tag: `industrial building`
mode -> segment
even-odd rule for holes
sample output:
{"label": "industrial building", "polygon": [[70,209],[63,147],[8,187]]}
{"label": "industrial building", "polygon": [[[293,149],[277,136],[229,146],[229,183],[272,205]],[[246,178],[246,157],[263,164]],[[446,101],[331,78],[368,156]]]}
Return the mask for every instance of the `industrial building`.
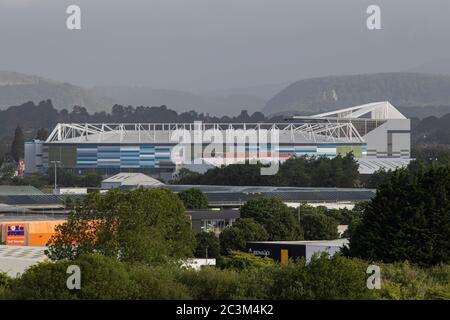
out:
{"label": "industrial building", "polygon": [[[40,170],[45,170],[54,165],[79,173],[95,169],[107,175],[111,175],[126,171],[131,172],[142,172],[169,179],[176,170],[183,167],[199,171],[221,164],[229,164],[251,159],[265,162],[282,161],[292,156],[324,157],[333,157],[353,152],[360,165],[360,173],[372,173],[381,168],[390,169],[408,165],[410,156],[410,121],[388,102],[378,102],[311,116],[296,116],[283,123],[151,123],[79,124],[59,123],[44,142],[36,140],[27,142],[25,150],[25,173],[33,173]],[[210,134],[226,137],[234,137],[231,143],[204,138]],[[174,139],[174,133],[191,136],[192,140]],[[177,158],[174,154],[175,147],[183,149],[183,158]],[[256,141],[249,142],[250,137],[256,137]]]}
{"label": "industrial building", "polygon": [[301,241],[271,241],[249,242],[247,243],[246,248],[248,252],[260,257],[267,257],[282,263],[287,263],[289,259],[295,260],[305,258],[308,263],[314,254],[319,254],[325,252],[332,255],[340,251],[342,247],[346,246],[348,243],[348,239],[338,239],[334,240]]}

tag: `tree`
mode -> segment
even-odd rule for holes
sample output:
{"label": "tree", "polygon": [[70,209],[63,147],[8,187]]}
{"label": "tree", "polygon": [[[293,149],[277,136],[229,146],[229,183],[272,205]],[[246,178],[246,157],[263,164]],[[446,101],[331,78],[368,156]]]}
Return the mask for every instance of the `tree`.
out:
{"label": "tree", "polygon": [[11,147],[11,154],[14,160],[17,162],[24,157],[24,136],[22,130],[20,126],[17,126],[15,130],[14,137]]}
{"label": "tree", "polygon": [[331,240],[340,238],[337,230],[338,224],[335,219],[332,218],[320,213],[315,213],[313,214],[307,214],[301,216],[301,224],[303,228],[304,232],[304,240]]}
{"label": "tree", "polygon": [[184,206],[188,209],[203,209],[208,207],[208,199],[199,189],[191,188],[178,193],[178,196],[180,199],[184,204]]}
{"label": "tree", "polygon": [[[197,245],[194,254],[196,258],[218,258],[220,255],[220,248],[219,241],[216,235],[212,232],[201,232],[196,235],[196,241]],[[205,255],[207,250],[207,256]]]}
{"label": "tree", "polygon": [[386,262],[390,262],[407,260],[414,263],[425,265],[448,263],[450,259],[450,166],[442,167],[432,166],[427,169],[420,169],[416,174],[404,169],[395,171],[389,179],[378,188],[376,195],[367,205],[361,220],[350,234],[350,248],[348,254],[370,260],[380,260]]}
{"label": "tree", "polygon": [[116,258],[122,261],[153,263],[160,263],[192,256],[195,243],[195,238],[183,205],[175,194],[165,189],[139,189],[128,192],[113,190],[104,195],[97,193],[91,193],[80,202],[76,204],[74,210],[69,214],[67,222],[57,227],[55,233],[48,243],[49,249],[48,255],[52,260],[69,259],[74,259],[84,253],[96,253]]}
{"label": "tree", "polygon": [[370,176],[366,182],[365,183],[365,187],[368,188],[376,188],[386,181],[390,178],[392,174],[392,170],[387,171],[383,169],[379,169],[372,174]]}
{"label": "tree", "polygon": [[263,241],[268,240],[268,235],[266,231],[263,226],[257,223],[253,219],[245,218],[240,218],[234,225],[223,230],[219,236],[221,253],[225,255],[228,254],[230,250],[234,250],[245,251],[246,247],[246,243],[249,241]]}
{"label": "tree", "polygon": [[43,141],[45,141],[46,140],[48,136],[48,131],[44,128],[42,128],[38,130],[36,135],[36,139]]}
{"label": "tree", "polygon": [[284,204],[281,200],[274,198],[258,198],[247,201],[241,208],[241,218],[253,218],[255,222],[260,223],[268,233],[269,240],[273,241],[282,240],[303,240],[303,232],[298,220],[298,218],[293,209]]}

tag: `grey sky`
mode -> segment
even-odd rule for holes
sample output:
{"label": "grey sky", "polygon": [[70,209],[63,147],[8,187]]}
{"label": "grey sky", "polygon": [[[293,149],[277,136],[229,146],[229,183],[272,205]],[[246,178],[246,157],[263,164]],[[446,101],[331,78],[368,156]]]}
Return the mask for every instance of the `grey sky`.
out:
{"label": "grey sky", "polygon": [[[450,0],[207,0],[0,0],[0,69],[34,74],[82,85],[134,85],[200,91],[294,81],[302,78],[329,75],[408,70],[424,63],[450,57]],[[70,31],[65,28],[66,9],[69,4],[78,4],[82,10],[82,31]],[[366,27],[366,7],[371,4],[381,5],[383,30],[369,31]]]}

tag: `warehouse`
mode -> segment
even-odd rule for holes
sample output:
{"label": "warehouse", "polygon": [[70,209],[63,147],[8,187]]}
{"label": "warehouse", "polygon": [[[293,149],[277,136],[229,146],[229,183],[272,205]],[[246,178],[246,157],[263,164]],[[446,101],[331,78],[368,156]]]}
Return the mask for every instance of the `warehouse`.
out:
{"label": "warehouse", "polygon": [[[79,174],[94,169],[110,176],[125,171],[150,173],[166,180],[180,167],[187,166],[193,171],[198,166],[199,172],[215,165],[237,163],[247,160],[259,160],[263,162],[283,161],[291,156],[326,157],[333,157],[353,152],[365,173],[370,173],[380,168],[404,166],[410,161],[410,120],[405,118],[397,109],[388,102],[378,102],[307,117],[297,116],[284,123],[156,123],[138,124],[114,123],[58,124],[45,142],[34,140],[27,143],[25,153],[25,169],[27,174],[47,169],[54,164]],[[223,140],[212,139],[208,136],[217,136]],[[186,136],[191,139],[179,139]],[[234,137],[230,142],[228,136]]]}
{"label": "warehouse", "polygon": [[338,239],[336,240],[299,241],[272,241],[250,242],[247,243],[246,248],[248,252],[260,257],[267,257],[282,263],[287,263],[291,259],[295,260],[305,258],[308,263],[314,254],[320,254],[324,252],[332,255],[340,251],[342,247],[346,246],[348,243],[348,239]]}

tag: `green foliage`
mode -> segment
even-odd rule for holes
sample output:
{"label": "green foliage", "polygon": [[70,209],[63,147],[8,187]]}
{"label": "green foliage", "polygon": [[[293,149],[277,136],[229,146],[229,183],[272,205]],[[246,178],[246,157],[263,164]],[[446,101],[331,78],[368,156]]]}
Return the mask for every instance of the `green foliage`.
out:
{"label": "green foliage", "polygon": [[190,296],[196,300],[231,300],[238,290],[240,284],[239,273],[229,270],[221,270],[211,267],[203,267],[200,271],[190,270],[185,270],[180,276],[179,280],[181,283],[189,288]]}
{"label": "green foliage", "polygon": [[[66,260],[59,263],[44,262],[31,266],[20,278],[15,281],[12,291],[13,299],[29,299],[40,300],[38,299],[55,300],[59,299],[68,300],[78,299],[77,292],[68,290],[66,284],[68,274],[66,273],[67,267],[72,264]],[[89,272],[91,270],[85,270]]]}
{"label": "green foliage", "polygon": [[283,240],[303,240],[303,231],[299,223],[298,217],[293,209],[284,204],[281,200],[274,198],[258,198],[247,201],[241,208],[241,218],[252,218],[257,222],[261,224],[267,232],[270,240],[272,241]]}
{"label": "green foliage", "polygon": [[422,265],[430,265],[450,262],[450,222],[450,167],[438,167],[433,165],[427,169],[421,169],[416,172],[412,172],[405,169],[395,171],[389,179],[378,188],[376,196],[367,206],[361,220],[350,235],[350,254],[364,259],[391,262],[407,260]]}
{"label": "green foliage", "polygon": [[10,288],[12,281],[12,280],[6,273],[0,272],[0,300],[3,300],[8,299],[12,297],[12,293],[10,292]]}
{"label": "green foliage", "polygon": [[310,263],[306,264],[304,259],[296,262],[285,265],[278,265],[273,271],[272,277],[276,278],[270,291],[272,298],[277,299],[295,300],[312,299],[371,299],[374,297],[373,292],[367,289],[366,284],[366,276],[365,272],[367,264],[358,260],[349,259],[336,255],[330,258],[326,253],[319,256],[315,256],[311,259]]}
{"label": "green foliage", "polygon": [[[58,167],[57,174],[57,184],[61,187],[99,187],[103,178],[97,171],[91,171],[83,175],[75,175],[68,171]],[[19,185],[30,185],[38,188],[42,188],[46,186],[54,186],[54,168],[50,167],[48,174],[40,172],[30,175],[19,177],[12,177],[15,168],[11,167],[8,173],[0,180],[0,184]],[[0,178],[2,175],[0,172]]]}
{"label": "green foliage", "polygon": [[[98,300],[103,299],[127,299],[131,297],[137,289],[136,285],[130,278],[125,265],[113,259],[98,255],[82,255],[74,261],[61,261],[56,263],[46,262],[33,266],[18,279],[14,286],[13,292],[16,299],[90,299]],[[81,290],[69,290],[66,285],[68,274],[66,273],[68,265],[76,265],[80,267],[81,273]]]}
{"label": "green foliage", "polygon": [[191,256],[195,245],[195,238],[184,208],[183,204],[175,194],[165,189],[140,189],[129,192],[114,190],[104,195],[92,193],[75,205],[74,211],[70,213],[67,222],[57,227],[55,233],[49,241],[49,257],[54,260],[65,259],[74,259],[83,253],[97,253],[131,262],[162,263],[172,259],[178,259]]}
{"label": "green foliage", "polygon": [[131,299],[156,300],[177,300],[190,299],[188,288],[177,280],[182,270],[175,266],[156,266],[134,265],[129,267],[130,279],[136,283],[137,288],[135,294],[127,298]]}
{"label": "green foliage", "polygon": [[227,255],[230,250],[234,250],[245,251],[247,241],[263,241],[268,240],[269,235],[266,231],[263,226],[257,223],[251,218],[240,218],[234,225],[223,230],[219,236],[220,242],[220,250],[223,255]]}
{"label": "green foliage", "polygon": [[[87,172],[84,176],[82,175],[78,175],[74,174],[69,171],[62,168],[57,168],[57,182],[58,186],[63,187],[99,187],[103,179],[101,175],[95,170]],[[54,167],[50,167],[48,174],[48,184],[50,185],[54,184]]]}
{"label": "green foliage", "polygon": [[206,258],[206,251],[207,249],[208,258],[219,258],[220,254],[220,249],[219,240],[215,233],[211,232],[201,232],[196,235],[196,246],[194,254],[196,258]]}
{"label": "green foliage", "polygon": [[[428,268],[422,268],[405,262],[392,264],[375,263],[381,267],[381,290],[368,290],[366,286],[366,270],[369,263],[362,260],[335,255],[331,257],[327,254],[315,255],[308,264],[303,259],[283,265],[275,263],[267,258],[261,258],[240,252],[233,252],[225,260],[224,270],[211,267],[206,267],[198,271],[182,268],[173,264],[167,264],[159,266],[121,262],[116,259],[94,254],[82,255],[73,261],[42,262],[30,268],[16,280],[0,274],[0,299],[87,299],[91,300],[112,299],[222,299],[288,299],[292,300],[319,299],[450,299],[450,265],[441,265]],[[68,275],[66,271],[69,265],[78,265],[81,271],[81,290],[67,290],[66,283]]]}
{"label": "green foliage", "polygon": [[338,225],[336,220],[321,213],[316,213],[312,214],[306,214],[301,216],[301,224],[303,228],[304,232],[304,240],[331,240],[339,238],[337,227]]}
{"label": "green foliage", "polygon": [[178,192],[178,196],[184,204],[184,206],[188,209],[203,209],[208,207],[208,200],[206,196],[199,190],[194,188],[190,188],[192,189],[185,190],[179,193]]}
{"label": "green foliage", "polygon": [[230,251],[228,256],[223,258],[221,261],[221,267],[225,269],[233,270],[238,271],[247,270],[253,270],[273,265],[275,263],[272,259],[265,257],[264,258],[256,256],[252,254],[239,251]]}
{"label": "green foliage", "polygon": [[14,138],[11,145],[11,155],[16,162],[20,161],[19,160],[24,158],[24,143],[25,143],[24,139],[24,135],[22,130],[20,126],[17,126],[15,130],[14,137]]}
{"label": "green foliage", "polygon": [[[432,146],[424,146],[416,147],[412,149],[412,158],[416,159],[420,163],[427,165],[434,163],[441,165],[445,165],[450,163],[450,141],[446,146],[442,145]],[[449,127],[447,123],[447,128]]]}
{"label": "green foliage", "polygon": [[386,182],[392,175],[392,171],[387,171],[383,169],[379,169],[372,174],[370,176],[368,179],[365,183],[365,187],[368,188],[373,188],[373,189],[377,188],[382,184]]}
{"label": "green foliage", "polygon": [[412,264],[405,262],[390,264],[379,264],[381,269],[381,290],[376,292],[380,299],[401,300],[431,300],[450,299],[450,265],[440,265],[425,269]]}

